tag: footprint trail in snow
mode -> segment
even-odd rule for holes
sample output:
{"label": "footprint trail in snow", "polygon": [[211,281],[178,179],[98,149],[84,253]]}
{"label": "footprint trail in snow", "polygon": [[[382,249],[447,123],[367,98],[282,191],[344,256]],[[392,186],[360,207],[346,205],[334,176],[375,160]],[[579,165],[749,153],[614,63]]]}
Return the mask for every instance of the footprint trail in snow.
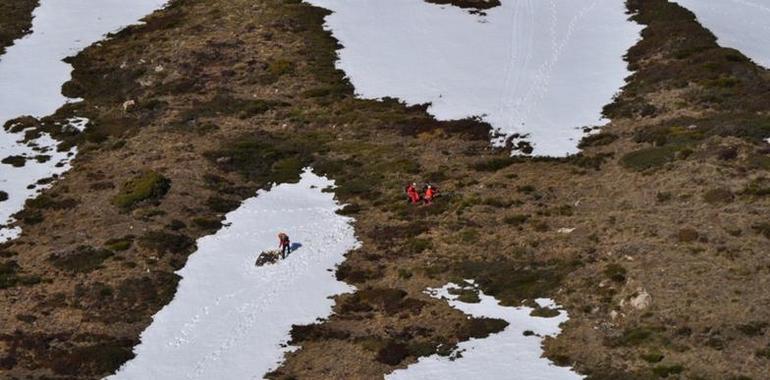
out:
{"label": "footprint trail in snow", "polygon": [[[299,183],[278,185],[247,200],[236,210],[227,215],[224,227],[214,234],[198,240],[198,249],[178,273],[181,277],[175,299],[154,316],[153,322],[141,335],[141,344],[135,347],[136,358],[124,365],[111,379],[247,379],[258,378],[276,367],[288,349],[280,346],[288,340],[291,325],[313,323],[316,319],[328,316],[334,303],[328,297],[353,290],[350,286],[336,280],[331,269],[344,260],[344,254],[358,244],[349,218],[334,213],[339,207],[331,194],[322,191],[334,182],[306,171]],[[277,233],[285,231],[301,247],[276,264],[256,268],[255,261],[260,251],[277,248]]]}

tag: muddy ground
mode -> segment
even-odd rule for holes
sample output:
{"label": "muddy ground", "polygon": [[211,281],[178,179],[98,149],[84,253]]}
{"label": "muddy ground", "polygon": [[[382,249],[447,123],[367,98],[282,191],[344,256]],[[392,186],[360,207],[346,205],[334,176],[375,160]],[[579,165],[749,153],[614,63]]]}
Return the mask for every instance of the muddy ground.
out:
{"label": "muddy ground", "polygon": [[[74,79],[63,87],[66,94],[85,99],[32,127],[52,130],[53,120],[79,114],[93,121],[82,135],[59,135],[64,146],[77,144],[80,152],[71,171],[18,215],[24,235],[1,248],[0,374],[8,378],[96,378],[109,374],[132,356],[131,349],[154,314],[174,296],[178,270],[195,248],[195,239],[216,231],[224,214],[272,182],[294,181],[305,164],[338,181],[337,198],[348,205],[342,212],[353,217],[362,248],[349,253],[336,275],[360,290],[336,298],[335,314],[321,324],[294,327],[292,341],[302,346],[270,378],[374,379],[432,353],[448,354],[455,343],[501,330],[499,320],[470,320],[443,302],[426,296],[422,290],[462,278],[475,278],[484,291],[511,305],[551,296],[572,316],[559,337],[546,341],[547,357],[597,379],[761,379],[770,377],[769,297],[766,291],[770,276],[770,147],[763,141],[770,133],[770,74],[736,51],[720,48],[689,12],[664,0],[632,0],[627,3],[634,18],[648,27],[626,58],[635,72],[617,100],[604,110],[612,122],[598,134],[582,140],[583,154],[563,159],[515,158],[489,145],[489,126],[476,120],[436,122],[420,107],[407,107],[395,100],[375,101],[354,99],[352,87],[334,67],[336,42],[322,27],[326,11],[294,1],[226,1],[178,0],[147,19],[146,25],[129,28],[73,58]],[[403,185],[412,181],[437,183],[445,195],[429,207],[412,207],[404,202]]]}

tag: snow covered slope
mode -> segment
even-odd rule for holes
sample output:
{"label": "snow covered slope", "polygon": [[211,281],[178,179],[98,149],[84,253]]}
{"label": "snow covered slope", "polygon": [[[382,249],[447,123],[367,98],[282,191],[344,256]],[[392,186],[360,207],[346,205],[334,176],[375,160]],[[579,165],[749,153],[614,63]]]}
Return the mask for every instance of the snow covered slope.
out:
{"label": "snow covered slope", "polygon": [[[544,336],[555,336],[561,331],[559,325],[569,319],[563,310],[558,316],[551,318],[529,316],[533,309],[528,307],[507,307],[499,305],[496,298],[480,293],[480,303],[465,303],[458,300],[456,296],[449,293],[447,289],[459,287],[453,284],[448,284],[442,288],[429,290],[434,297],[446,298],[452,307],[456,308],[474,317],[483,317],[503,319],[510,324],[503,331],[483,339],[474,339],[458,344],[461,356],[453,360],[438,355],[422,358],[416,363],[403,370],[397,370],[385,378],[393,380],[437,379],[448,380],[453,379],[462,380],[473,379],[496,380],[510,379],[523,380],[564,380],[580,379],[584,377],[567,368],[555,366],[542,356],[542,341]],[[551,300],[538,298],[537,303],[542,307],[557,308]],[[524,335],[525,330],[534,334],[528,336]]]}
{"label": "snow covered slope", "polygon": [[[61,61],[102,38],[107,33],[129,24],[135,23],[143,16],[163,6],[165,0],[42,0],[34,12],[32,33],[17,41],[0,58],[0,127],[9,120],[26,115],[40,117],[50,115],[68,100],[61,93],[61,85],[69,79],[72,67]],[[24,167],[17,168],[0,163],[0,190],[9,194],[9,200],[0,203],[0,225],[6,222],[10,215],[20,210],[26,199],[35,195],[38,190],[26,188],[38,180],[66,171],[67,166],[55,167],[60,162],[66,163],[69,152],[46,152],[54,157],[43,164],[31,159]],[[12,155],[34,156],[41,153],[33,150],[31,146],[17,142],[24,138],[23,134],[11,134],[0,128],[0,160]],[[48,135],[32,142],[41,147],[55,148],[55,143]],[[0,242],[16,236],[19,231],[0,227]]]}
{"label": "snow covered slope", "polygon": [[601,111],[623,84],[628,72],[622,57],[638,38],[641,26],[629,21],[623,0],[502,0],[502,6],[487,10],[485,17],[473,15],[458,7],[429,4],[422,0],[305,0],[333,11],[326,19],[327,26],[342,45],[338,67],[346,72],[359,94],[366,98],[396,97],[413,104],[431,102],[430,112],[440,119],[456,119],[479,115],[506,134],[529,134],[537,155],[563,155],[577,151],[576,145],[582,134],[581,127],[602,124]]}
{"label": "snow covered slope", "polygon": [[[352,290],[349,286],[335,279],[332,269],[344,259],[343,254],[357,245],[350,219],[336,214],[338,207],[332,194],[320,191],[334,182],[305,171],[299,183],[278,185],[268,192],[261,191],[257,197],[248,199],[236,210],[227,215],[226,226],[215,234],[198,240],[198,251],[191,255],[185,267],[178,272],[183,278],[172,302],[155,315],[153,323],[143,332],[140,345],[135,348],[136,358],[122,367],[112,379],[250,379],[259,378],[278,364],[287,348],[279,346],[288,341],[291,324],[308,324],[330,313],[333,302],[327,297]],[[272,265],[254,267],[255,260],[260,251],[276,248],[277,234],[283,230],[297,243],[303,245],[284,260]]]}
{"label": "snow covered slope", "polygon": [[770,69],[770,0],[673,0],[695,13],[700,23],[716,35],[721,46],[734,48],[739,50],[757,63]]}

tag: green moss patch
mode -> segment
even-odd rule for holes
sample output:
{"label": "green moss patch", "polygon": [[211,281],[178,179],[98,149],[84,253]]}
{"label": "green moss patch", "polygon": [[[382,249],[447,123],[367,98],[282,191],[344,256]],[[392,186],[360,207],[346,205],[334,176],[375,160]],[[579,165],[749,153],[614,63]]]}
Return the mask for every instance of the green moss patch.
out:
{"label": "green moss patch", "polygon": [[156,201],[160,200],[169,190],[171,186],[171,181],[156,171],[149,170],[123,184],[118,194],[112,198],[112,204],[123,209],[129,209],[139,205],[139,203]]}
{"label": "green moss patch", "polygon": [[665,146],[661,147],[652,147],[640,149],[626,154],[621,158],[621,162],[624,167],[638,171],[642,171],[657,168],[673,161],[676,157],[677,152],[681,151],[681,147],[675,146]]}

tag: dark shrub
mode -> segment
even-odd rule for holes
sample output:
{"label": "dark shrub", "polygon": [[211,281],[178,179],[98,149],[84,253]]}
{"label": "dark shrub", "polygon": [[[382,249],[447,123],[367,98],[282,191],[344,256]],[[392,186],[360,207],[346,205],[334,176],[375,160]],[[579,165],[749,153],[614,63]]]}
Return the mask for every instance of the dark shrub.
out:
{"label": "dark shrub", "polygon": [[99,249],[86,245],[82,245],[71,251],[54,254],[49,258],[57,268],[71,272],[82,273],[86,273],[92,271],[97,268],[107,259],[113,256],[113,252],[107,249]]}
{"label": "dark shrub", "polygon": [[150,231],[141,237],[139,243],[144,248],[149,249],[161,254],[166,253],[177,254],[188,253],[195,243],[195,241],[186,235],[175,233],[170,233],[163,231]]}
{"label": "dark shrub", "polygon": [[405,358],[409,356],[409,351],[408,347],[404,344],[393,341],[389,341],[389,342],[377,352],[376,360],[382,363],[394,366],[402,362]]}
{"label": "dark shrub", "polygon": [[716,188],[706,191],[703,196],[704,201],[710,204],[727,203],[734,201],[734,195],[729,189],[721,188]]}
{"label": "dark shrub", "polygon": [[149,170],[123,184],[120,191],[111,201],[114,205],[124,209],[129,209],[137,205],[142,202],[159,200],[167,193],[171,185],[171,181],[157,172]]}
{"label": "dark shrub", "polygon": [[606,266],[604,270],[604,274],[613,281],[620,283],[625,283],[626,279],[627,272],[625,268],[620,265],[615,263],[611,263]]}

